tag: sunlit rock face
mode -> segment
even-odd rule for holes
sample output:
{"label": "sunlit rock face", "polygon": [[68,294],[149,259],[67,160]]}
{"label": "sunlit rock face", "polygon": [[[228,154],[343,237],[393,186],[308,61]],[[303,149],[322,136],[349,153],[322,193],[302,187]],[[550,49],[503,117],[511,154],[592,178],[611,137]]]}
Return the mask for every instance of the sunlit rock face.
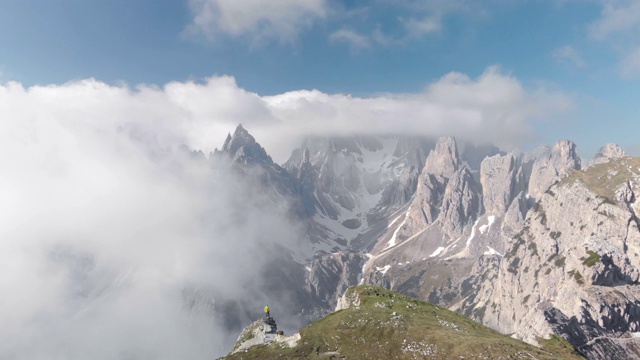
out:
{"label": "sunlit rock face", "polygon": [[627,354],[618,358],[638,358],[640,354],[637,341],[631,339],[640,329],[640,292],[638,287],[640,275],[640,235],[636,196],[640,188],[640,163],[637,159],[623,158],[592,166],[584,172],[575,172],[549,188],[527,215],[523,228],[514,238],[498,267],[491,274],[492,281],[482,285],[478,295],[469,306],[476,309],[484,308],[482,321],[506,333],[514,333],[519,337],[532,342],[551,333],[563,333],[587,357],[596,359],[610,358],[611,354]]}

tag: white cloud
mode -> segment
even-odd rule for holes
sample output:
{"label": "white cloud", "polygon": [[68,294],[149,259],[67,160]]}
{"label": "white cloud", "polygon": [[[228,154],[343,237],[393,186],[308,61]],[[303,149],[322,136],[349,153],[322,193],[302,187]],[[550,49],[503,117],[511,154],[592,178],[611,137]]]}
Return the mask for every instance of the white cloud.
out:
{"label": "white cloud", "polygon": [[208,40],[214,40],[222,35],[236,37],[247,36],[255,41],[276,40],[283,42],[290,42],[296,39],[298,32],[312,26],[314,22],[326,18],[329,7],[327,0],[283,0],[273,1],[251,0],[189,0],[189,4],[193,17],[186,30],[190,34],[204,35]]}
{"label": "white cloud", "polygon": [[579,68],[583,68],[587,65],[584,60],[580,54],[574,48],[570,46],[564,46],[554,50],[552,54],[552,58],[556,61],[561,64],[570,65]]}
{"label": "white cloud", "polygon": [[407,32],[408,36],[411,37],[418,38],[428,34],[440,31],[442,26],[441,19],[438,17],[433,16],[420,19],[413,19],[402,20]]}
{"label": "white cloud", "polygon": [[589,28],[589,35],[593,38],[599,40],[607,40],[612,46],[618,56],[621,56],[618,68],[620,75],[623,79],[634,79],[640,72],[640,55],[638,52],[639,44],[637,39],[640,34],[640,2],[632,0],[613,0],[602,2],[602,10],[601,17],[591,24]]}
{"label": "white cloud", "polygon": [[[348,11],[335,7],[332,14],[338,19],[350,19],[357,16],[365,24],[354,30],[353,24],[331,33],[328,40],[334,43],[343,42],[349,44],[351,51],[355,52],[359,50],[383,46],[405,45],[408,43],[442,31],[443,27],[443,20],[447,15],[455,13],[463,13],[475,16],[486,13],[482,5],[465,0],[429,1],[401,0],[384,3],[385,7],[391,5],[400,15],[396,18],[397,23],[389,26],[384,32],[379,21],[372,17],[377,15],[376,7],[382,3],[370,5],[366,7]],[[383,13],[388,17],[389,13]],[[397,26],[397,32],[393,30]]]}
{"label": "white cloud", "polygon": [[620,70],[623,77],[628,78],[636,78],[640,73],[640,48],[637,48],[626,56],[622,61],[620,66]]}
{"label": "white cloud", "polygon": [[352,51],[356,51],[364,49],[371,48],[371,42],[368,37],[360,34],[354,31],[349,29],[343,28],[332,33],[329,38],[330,42],[335,43],[341,42],[345,43],[349,46]]}
{"label": "white cloud", "polygon": [[615,34],[623,34],[633,30],[637,30],[640,26],[640,2],[632,0],[630,1],[609,1],[604,4],[601,17],[591,25],[589,30],[592,37],[601,40],[605,39]]}
{"label": "white cloud", "polygon": [[[119,358],[188,359],[210,359],[224,354],[238,333],[228,333],[219,309],[215,317],[194,314],[185,309],[185,289],[190,286],[215,294],[216,306],[224,302],[219,295],[251,302],[257,314],[269,296],[254,288],[239,286],[260,280],[267,244],[287,245],[297,240],[295,224],[290,224],[283,210],[258,193],[247,193],[252,185],[226,171],[217,171],[187,160],[177,149],[183,143],[211,147],[224,139],[225,131],[239,120],[251,126],[255,115],[268,120],[262,99],[238,88],[230,77],[214,78],[204,84],[170,83],[163,88],[143,87],[135,90],[87,80],[56,86],[38,86],[25,89],[15,82],[0,86],[0,186],[0,291],[4,300],[0,313],[0,358],[114,359]],[[251,320],[242,314],[243,324]]]}
{"label": "white cloud", "polygon": [[513,77],[504,74],[492,66],[476,80],[459,73],[450,73],[430,85],[424,92],[409,94],[384,94],[365,98],[339,94],[328,94],[317,91],[295,91],[265,98],[274,117],[280,120],[278,132],[290,139],[297,139],[306,134],[347,134],[357,132],[380,134],[391,133],[432,135],[430,136],[453,135],[481,142],[492,142],[505,147],[514,147],[532,135],[532,123],[535,119],[567,109],[572,104],[564,94],[549,92],[543,89],[528,91]]}

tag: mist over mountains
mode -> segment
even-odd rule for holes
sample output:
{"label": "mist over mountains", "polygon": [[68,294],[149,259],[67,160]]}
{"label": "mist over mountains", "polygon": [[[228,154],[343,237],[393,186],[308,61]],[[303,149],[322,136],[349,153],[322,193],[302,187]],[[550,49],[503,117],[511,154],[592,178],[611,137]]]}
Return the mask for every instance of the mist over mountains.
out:
{"label": "mist over mountains", "polygon": [[[640,89],[640,0],[550,1],[391,0],[385,1],[297,0],[59,1],[0,1],[0,113],[0,359],[114,359],[127,360],[212,359],[280,336],[269,351],[239,352],[230,357],[285,357],[411,358],[431,355],[441,358],[549,358],[640,359],[640,143],[637,135]],[[262,311],[268,303],[276,325]],[[387,343],[377,340],[393,331]]]}
{"label": "mist over mountains", "polygon": [[[574,144],[566,140],[528,154],[508,153],[493,145],[419,135],[374,135],[310,136],[279,166],[249,132],[240,125],[212,154],[174,145],[169,132],[150,131],[154,126],[141,122],[116,122],[118,131],[72,121],[43,121],[35,117],[37,126],[18,125],[18,137],[3,136],[3,197],[11,207],[3,207],[1,285],[7,305],[0,314],[3,324],[0,353],[9,357],[34,358],[51,355],[67,358],[207,358],[227,353],[242,328],[259,316],[264,303],[269,303],[287,334],[333,310],[338,299],[347,288],[360,283],[377,284],[454,309],[499,330],[530,341],[553,332],[564,334],[585,354],[628,351],[638,325],[635,291],[637,267],[635,257],[637,172],[622,150],[612,145],[603,148],[584,175],[572,172],[583,167]],[[594,195],[587,179],[585,188],[559,188],[565,176],[591,178],[589,168],[616,179]],[[585,223],[556,223],[549,214],[559,217],[565,204],[571,209],[581,209]],[[588,208],[586,199],[609,199],[596,209]],[[567,302],[567,294],[579,294],[579,302]],[[583,201],[574,196],[576,191],[585,193]],[[614,235],[621,241],[608,246]]]}

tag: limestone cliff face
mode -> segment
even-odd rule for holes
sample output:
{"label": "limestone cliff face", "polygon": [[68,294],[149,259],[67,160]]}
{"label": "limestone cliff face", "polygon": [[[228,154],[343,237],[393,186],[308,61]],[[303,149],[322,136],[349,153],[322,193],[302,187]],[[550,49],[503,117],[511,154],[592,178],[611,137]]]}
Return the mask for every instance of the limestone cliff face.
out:
{"label": "limestone cliff face", "polygon": [[430,224],[434,222],[439,215],[441,209],[443,197],[448,181],[458,170],[460,159],[455,139],[451,137],[444,137],[437,140],[435,149],[430,152],[426,160],[425,164],[419,177],[415,197],[411,204],[402,228],[399,233],[399,237],[407,238],[422,230]]}
{"label": "limestone cliff face", "polygon": [[[623,158],[616,161],[594,166],[584,172],[575,172],[542,194],[540,200],[527,216],[522,229],[512,240],[503,258],[498,257],[499,265],[486,273],[478,295],[464,305],[476,309],[477,318],[504,333],[513,333],[518,337],[530,342],[553,333],[562,333],[586,356],[593,359],[618,358],[640,358],[640,346],[629,334],[640,331],[640,235],[636,195],[640,189],[640,163],[638,159]],[[627,354],[620,357],[615,354]]]}
{"label": "limestone cliff face", "polygon": [[455,138],[451,137],[438,138],[435,149],[431,151],[426,160],[424,168],[424,172],[435,176],[439,179],[449,179],[458,169],[460,161],[457,144]]}
{"label": "limestone cliff face", "polygon": [[526,215],[530,207],[530,203],[525,194],[521,191],[510,204],[504,216],[501,226],[501,232],[507,239],[511,239],[523,228]]}
{"label": "limestone cliff face", "polygon": [[442,226],[442,232],[450,239],[458,238],[463,235],[466,227],[472,225],[481,213],[482,207],[482,190],[480,186],[473,177],[468,167],[464,167],[453,175],[448,183],[444,193],[439,220]]}
{"label": "limestone cliff face", "polygon": [[480,180],[482,185],[483,195],[483,203],[486,213],[491,214],[504,214],[517,194],[524,189],[525,182],[523,170],[519,163],[517,156],[513,152],[503,156],[498,154],[494,156],[485,158],[481,163],[480,174]]}
{"label": "limestone cliff face", "polygon": [[368,259],[365,255],[343,251],[334,253],[317,253],[307,268],[306,290],[326,305],[327,309],[333,309],[338,301],[339,296],[345,292],[350,287],[357,285],[362,267]]}
{"label": "limestone cliff face", "polygon": [[568,140],[560,140],[552,148],[545,152],[536,159],[533,164],[530,177],[528,191],[530,197],[537,201],[544,192],[555,182],[564,176],[568,174],[569,170],[576,169],[580,169],[581,160],[576,151],[576,145],[572,142]]}

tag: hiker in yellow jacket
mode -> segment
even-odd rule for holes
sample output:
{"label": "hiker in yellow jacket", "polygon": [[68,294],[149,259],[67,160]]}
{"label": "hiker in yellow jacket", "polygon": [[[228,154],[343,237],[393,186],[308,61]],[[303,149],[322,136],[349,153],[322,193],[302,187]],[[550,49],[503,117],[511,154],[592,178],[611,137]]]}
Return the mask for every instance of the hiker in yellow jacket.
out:
{"label": "hiker in yellow jacket", "polygon": [[268,319],[270,316],[270,309],[268,305],[266,305],[264,309],[265,314]]}

